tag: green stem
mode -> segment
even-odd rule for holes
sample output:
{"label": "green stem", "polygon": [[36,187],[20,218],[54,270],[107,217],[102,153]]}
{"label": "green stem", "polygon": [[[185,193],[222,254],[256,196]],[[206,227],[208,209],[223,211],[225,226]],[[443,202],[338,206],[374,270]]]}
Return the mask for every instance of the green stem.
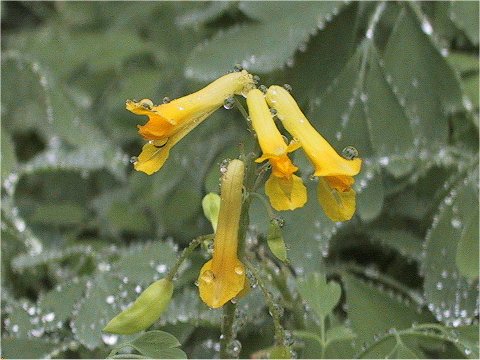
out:
{"label": "green stem", "polygon": [[222,336],[220,340],[220,358],[225,359],[230,358],[231,354],[228,351],[228,344],[235,339],[234,326],[235,313],[236,309],[236,304],[232,303],[233,302],[229,302],[223,306],[223,312],[222,325],[221,330]]}
{"label": "green stem", "polygon": [[215,234],[210,234],[208,235],[203,235],[196,238],[192,240],[188,246],[183,250],[181,254],[172,268],[165,277],[170,281],[174,281],[173,280],[179,268],[185,259],[189,257],[195,248],[200,245],[203,241],[213,239],[214,235]]}
{"label": "green stem", "polygon": [[326,342],[325,323],[325,319],[322,315],[322,317],[320,317],[320,328],[321,346],[321,358],[324,359],[325,357]]}
{"label": "green stem", "polygon": [[281,323],[281,316],[275,304],[272,294],[268,290],[260,274],[257,270],[249,261],[245,259],[246,265],[255,278],[263,294],[265,301],[273,320],[275,336],[275,345],[284,345],[286,342],[286,338],[285,331]]}

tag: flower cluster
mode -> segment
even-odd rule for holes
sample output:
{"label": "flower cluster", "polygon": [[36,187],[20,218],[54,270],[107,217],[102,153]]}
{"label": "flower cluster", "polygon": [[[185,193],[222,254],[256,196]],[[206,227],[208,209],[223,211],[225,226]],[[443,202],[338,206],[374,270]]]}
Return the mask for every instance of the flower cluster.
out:
{"label": "flower cluster", "polygon": [[[352,188],[354,181],[353,176],[359,173],[362,161],[358,158],[343,158],[333,148],[315,129],[302,112],[289,92],[281,86],[271,86],[265,93],[255,88],[253,77],[244,70],[223,76],[197,92],[155,107],[150,99],[146,99],[136,102],[128,100],[126,104],[128,110],[136,114],[147,115],[149,119],[145,125],[139,127],[139,134],[149,142],[144,146],[134,165],[136,170],[151,174],[159,170],[165,162],[172,147],[210,115],[224,104],[225,100],[234,95],[242,95],[246,97],[250,117],[263,153],[256,162],[268,161],[272,167],[271,175],[265,184],[265,192],[275,210],[293,210],[301,207],[307,202],[307,190],[301,178],[295,174],[298,169],[287,155],[301,147],[315,167],[314,176],[318,177],[317,198],[327,216],[334,221],[345,221],[350,219],[355,211],[355,192]],[[275,124],[272,112],[276,115],[284,127],[292,136],[293,140],[287,143]]]}
{"label": "flower cluster", "polygon": [[[303,207],[307,200],[307,190],[301,177],[295,174],[298,170],[288,155],[301,147],[315,168],[314,176],[318,177],[317,198],[326,215],[333,221],[345,221],[351,219],[355,211],[355,192],[352,188],[354,177],[361,169],[361,160],[353,154],[347,158],[340,156],[309,122],[290,93],[285,88],[274,85],[264,91],[257,89],[252,75],[242,70],[221,77],[204,88],[190,95],[156,106],[148,98],[139,102],[127,101],[127,109],[136,114],[149,116],[148,122],[139,128],[140,135],[148,141],[134,164],[136,170],[151,174],[159,170],[165,162],[173,146],[234,95],[245,96],[251,122],[263,154],[255,162],[269,161],[271,173],[265,184],[265,191],[273,208],[280,211]],[[238,237],[242,193],[244,166],[240,160],[233,160],[222,178],[222,198],[215,237],[213,258],[202,267],[198,280],[201,299],[210,307],[220,307],[233,298],[245,293],[245,267],[237,257]],[[275,116],[293,138],[288,142],[276,126]]]}

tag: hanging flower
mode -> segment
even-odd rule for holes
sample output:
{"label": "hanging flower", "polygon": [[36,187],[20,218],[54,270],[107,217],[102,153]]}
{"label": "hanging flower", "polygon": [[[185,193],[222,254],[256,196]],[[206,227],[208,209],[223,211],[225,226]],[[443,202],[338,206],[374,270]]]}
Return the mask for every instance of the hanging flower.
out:
{"label": "hanging flower", "polygon": [[288,153],[292,152],[300,147],[300,143],[293,141],[287,145],[284,138],[279,131],[276,126],[262,92],[257,89],[253,89],[247,95],[247,103],[249,111],[249,115],[258,138],[263,155],[256,160],[256,162],[262,162],[268,160],[272,167],[272,173],[265,185],[265,191],[273,208],[277,210],[292,210],[301,207],[306,203],[307,197],[306,188],[303,183],[302,179],[294,174],[298,169],[288,157]]}
{"label": "hanging flower", "polygon": [[244,173],[244,165],[242,161],[238,160],[232,160],[228,165],[226,173],[223,175],[221,185],[221,200],[217,226],[215,234],[214,245],[214,251],[212,259],[205,263],[200,272],[198,280],[200,295],[201,299],[209,306],[213,308],[217,308],[222,306],[235,297],[240,295],[245,286],[245,266],[238,258],[237,254],[238,242],[238,234],[242,203],[242,193]]}
{"label": "hanging flower", "polygon": [[126,108],[135,114],[146,115],[149,119],[145,125],[138,126],[140,135],[149,141],[143,148],[134,165],[136,170],[144,172],[150,175],[161,168],[168,157],[170,149],[179,141],[215,111],[222,106],[227,98],[237,94],[246,94],[254,85],[252,76],[245,71],[226,74],[202,89],[194,93],[154,107],[152,100],[144,99],[138,102],[127,100]]}
{"label": "hanging flower", "polygon": [[314,175],[320,177],[317,192],[317,197],[326,215],[334,221],[343,221],[351,219],[355,211],[355,192],[352,188],[354,181],[353,176],[360,172],[361,162],[360,158],[346,159],[340,156],[333,148],[313,127],[299,108],[297,103],[287,90],[279,86],[272,86],[267,90],[266,100],[271,108],[275,109],[279,118],[287,131],[298,141],[315,168]]}

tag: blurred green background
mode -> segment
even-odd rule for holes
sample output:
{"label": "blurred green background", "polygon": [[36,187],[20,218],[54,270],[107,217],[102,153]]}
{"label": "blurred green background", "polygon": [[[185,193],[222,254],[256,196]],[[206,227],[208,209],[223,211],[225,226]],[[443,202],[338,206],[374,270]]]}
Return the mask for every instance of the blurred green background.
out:
{"label": "blurred green background", "polygon": [[[343,296],[330,321],[347,326],[357,337],[326,353],[331,357],[353,357],[365,342],[377,342],[376,335],[392,328],[403,329],[425,321],[436,321],[447,329],[458,328],[456,341],[408,342],[415,357],[478,357],[478,81],[478,2],[1,2],[2,68],[1,76],[2,280],[2,356],[9,358],[101,358],[125,338],[100,333],[104,324],[153,280],[162,277],[182,247],[195,237],[212,231],[201,210],[201,199],[207,192],[218,191],[219,165],[223,159],[237,157],[240,149],[252,149],[252,138],[242,117],[234,110],[221,109],[174,148],[164,168],[152,176],[133,171],[128,159],[139,154],[143,142],[135,128],[143,119],[124,110],[125,99],[151,98],[155,103],[185,95],[233,69],[236,63],[261,77],[260,84],[291,84],[295,97],[310,120],[339,152],[346,146],[356,146],[364,163],[361,174],[356,177],[357,211],[354,220],[340,225],[327,220],[315,199],[315,181],[308,180],[313,168],[300,151],[293,157],[309,187],[310,201],[301,210],[280,214],[286,224],[283,231],[292,270],[299,276],[319,271],[343,284]],[[217,354],[220,312],[207,309],[198,298],[193,282],[208,254],[200,251],[184,268],[178,280],[172,305],[155,327],[175,334],[189,357],[210,358]],[[272,344],[272,324],[258,290],[239,304],[243,324],[239,334],[243,358]],[[263,251],[268,218],[261,206],[253,204],[248,242]],[[307,341],[294,343],[298,357],[318,357],[315,346]],[[286,299],[279,300],[285,307],[285,328],[298,329]],[[288,278],[289,287],[296,300],[295,279]]]}

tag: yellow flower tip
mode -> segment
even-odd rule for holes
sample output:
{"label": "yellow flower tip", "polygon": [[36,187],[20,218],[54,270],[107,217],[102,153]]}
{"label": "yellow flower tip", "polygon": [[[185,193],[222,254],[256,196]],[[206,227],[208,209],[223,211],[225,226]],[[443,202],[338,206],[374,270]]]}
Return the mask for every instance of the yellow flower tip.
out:
{"label": "yellow flower tip", "polygon": [[353,184],[353,178],[345,177],[325,177],[319,179],[317,191],[317,198],[325,214],[333,221],[338,222],[350,220],[355,212],[356,206],[356,193],[351,187],[346,185],[347,183]]}
{"label": "yellow flower tip", "polygon": [[273,208],[278,211],[289,210],[293,210],[304,206],[307,200],[307,190],[301,178],[292,174],[290,178],[275,176],[273,173],[266,182],[265,185],[265,192],[268,197]]}
{"label": "yellow flower tip", "polygon": [[201,299],[210,307],[215,308],[219,308],[229,301],[240,294],[244,288],[245,284],[245,267],[242,262],[235,258],[224,262],[220,268],[215,271],[213,264],[213,260],[208,261],[202,268],[198,279],[200,295]]}
{"label": "yellow flower tip", "polygon": [[268,104],[273,108],[277,110],[277,115],[282,122],[287,131],[300,142],[306,154],[315,167],[315,176],[335,176],[340,175],[353,176],[359,173],[361,168],[361,159],[357,158],[351,160],[341,157],[322,135],[318,133],[305,116],[294,99],[288,91],[279,86],[271,86],[268,90],[265,98]]}
{"label": "yellow flower tip", "polygon": [[157,171],[163,166],[169,155],[169,149],[165,146],[160,147],[155,145],[151,143],[148,143],[143,146],[142,151],[135,162],[134,165],[135,170],[143,172],[149,175],[153,174]]}

